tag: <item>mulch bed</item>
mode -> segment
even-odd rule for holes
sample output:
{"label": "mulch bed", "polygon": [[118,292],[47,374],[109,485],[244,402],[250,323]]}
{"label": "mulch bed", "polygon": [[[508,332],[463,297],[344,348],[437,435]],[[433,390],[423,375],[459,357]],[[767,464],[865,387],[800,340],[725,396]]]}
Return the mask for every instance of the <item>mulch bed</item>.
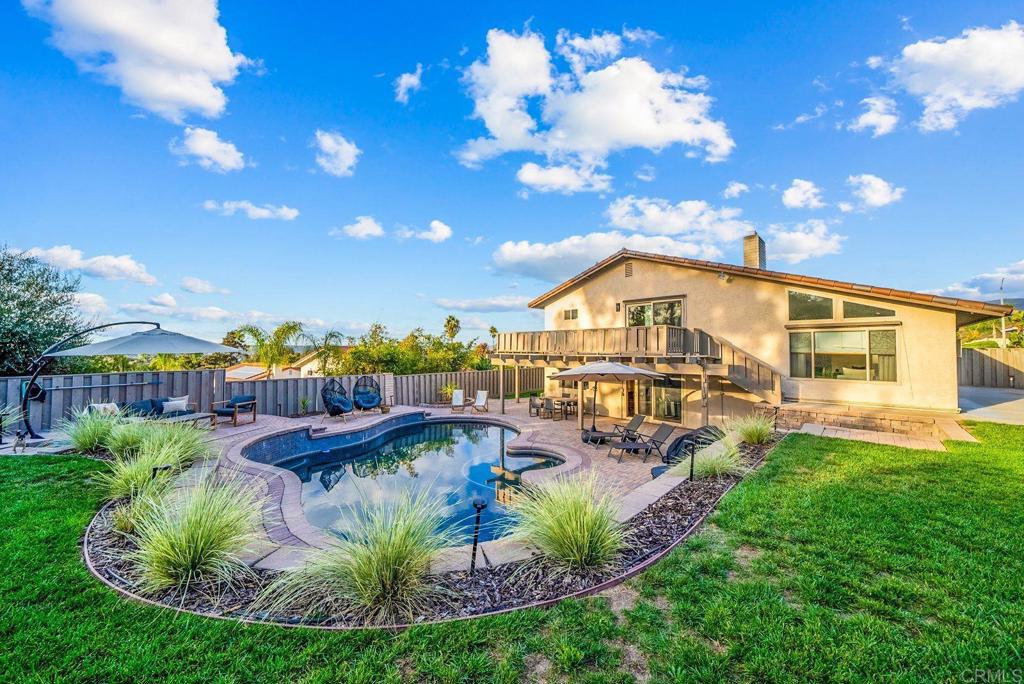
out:
{"label": "mulch bed", "polygon": [[[432,610],[414,618],[416,623],[469,617],[547,602],[590,589],[621,576],[674,545],[692,525],[711,510],[722,495],[743,478],[734,476],[682,483],[625,523],[628,545],[615,565],[601,572],[575,573],[555,571],[539,559],[486,567],[482,556],[474,575],[464,571],[451,572],[436,576],[444,599],[433,602]],[[184,594],[175,590],[156,595],[140,592],[138,572],[129,557],[135,546],[131,538],[112,530],[111,519],[114,506],[108,506],[97,515],[88,538],[86,553],[95,571],[116,587],[128,593],[169,607],[212,616],[241,618],[285,624],[311,624],[334,627],[365,627],[364,622],[340,616],[314,622],[305,621],[298,615],[269,615],[250,610],[259,592],[279,575],[278,571],[256,570],[230,588],[194,585]],[[782,437],[777,433],[769,444],[760,446],[740,445],[745,465],[756,467]]]}

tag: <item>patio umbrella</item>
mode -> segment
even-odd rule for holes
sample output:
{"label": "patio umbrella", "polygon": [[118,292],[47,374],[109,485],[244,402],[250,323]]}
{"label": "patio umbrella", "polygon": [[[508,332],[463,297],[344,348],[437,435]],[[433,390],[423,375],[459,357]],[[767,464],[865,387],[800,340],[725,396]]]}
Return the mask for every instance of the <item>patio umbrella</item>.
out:
{"label": "patio umbrella", "polygon": [[[162,329],[158,323],[147,321],[124,321],[104,324],[74,333],[50,346],[32,362],[28,370],[29,380],[22,383],[22,400],[21,405],[22,421],[28,436],[37,439],[41,437],[31,428],[29,412],[29,399],[40,400],[44,392],[35,381],[51,357],[120,355],[129,356],[164,354],[205,354],[223,352],[234,353],[238,349]],[[123,325],[153,325],[153,329],[95,343],[58,351],[63,346],[77,337],[99,330]]]}
{"label": "patio umbrella", "polygon": [[[594,383],[594,409],[592,413],[592,431],[596,430],[596,408],[597,382],[624,382],[646,378],[653,379],[665,377],[662,374],[614,362],[592,362],[578,367],[566,370],[550,376],[555,379]],[[580,406],[579,417],[579,427],[583,428],[583,410]]]}

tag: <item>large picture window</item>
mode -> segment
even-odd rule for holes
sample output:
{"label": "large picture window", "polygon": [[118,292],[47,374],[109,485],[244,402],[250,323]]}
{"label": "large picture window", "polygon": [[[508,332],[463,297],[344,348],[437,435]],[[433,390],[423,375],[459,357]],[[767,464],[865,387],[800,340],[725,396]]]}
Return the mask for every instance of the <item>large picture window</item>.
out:
{"label": "large picture window", "polygon": [[789,319],[794,321],[801,320],[831,320],[833,316],[833,299],[813,294],[791,291],[787,294],[789,298]]}
{"label": "large picture window", "polygon": [[666,325],[682,327],[683,323],[683,311],[682,300],[665,300],[645,303],[630,304],[626,306],[626,325],[632,327],[659,325]]}
{"label": "large picture window", "polygon": [[839,331],[790,332],[790,376],[796,378],[806,378],[890,382],[897,382],[896,330],[843,330]]}
{"label": "large picture window", "polygon": [[843,300],[843,314],[844,318],[863,318],[886,317],[892,317],[896,315],[895,311],[891,309],[887,309],[870,305]]}

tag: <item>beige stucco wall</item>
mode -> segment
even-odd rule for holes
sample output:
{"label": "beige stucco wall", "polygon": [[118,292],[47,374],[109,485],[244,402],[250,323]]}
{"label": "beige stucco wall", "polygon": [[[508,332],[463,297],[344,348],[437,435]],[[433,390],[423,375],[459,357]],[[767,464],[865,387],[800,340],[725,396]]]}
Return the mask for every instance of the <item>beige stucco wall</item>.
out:
{"label": "beige stucco wall", "polygon": [[[871,298],[852,296],[738,276],[723,281],[716,273],[642,260],[633,260],[633,277],[625,278],[623,262],[617,263],[549,303],[544,309],[545,329],[621,327],[625,325],[625,301],[684,295],[684,327],[701,329],[725,339],[777,369],[783,377],[782,390],[785,399],[874,405],[955,411],[957,406],[955,316],[953,312]],[[789,377],[788,289],[833,297],[836,322],[843,322],[841,300],[855,301],[895,310],[895,319],[871,319],[872,324],[892,320],[897,334],[897,383],[823,379],[798,379]],[[579,309],[577,320],[563,320],[563,309]],[[615,303],[623,303],[620,312],[615,311]],[[610,409],[615,398],[608,396]]]}

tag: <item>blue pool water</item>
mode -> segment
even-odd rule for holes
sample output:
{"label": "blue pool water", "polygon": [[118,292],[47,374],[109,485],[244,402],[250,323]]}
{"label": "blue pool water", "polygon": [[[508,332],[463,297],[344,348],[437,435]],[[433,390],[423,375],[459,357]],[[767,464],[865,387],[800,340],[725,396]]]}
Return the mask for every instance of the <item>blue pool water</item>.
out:
{"label": "blue pool water", "polygon": [[432,496],[442,499],[448,505],[444,526],[462,535],[465,543],[470,543],[475,512],[471,502],[479,497],[488,503],[481,516],[481,540],[489,540],[502,535],[501,520],[506,513],[505,504],[515,492],[524,471],[560,464],[558,460],[536,456],[508,456],[504,445],[516,435],[514,431],[493,424],[454,423],[419,423],[396,428],[368,442],[324,451],[312,457],[308,453],[294,464],[285,460],[278,464],[295,472],[303,482],[302,504],[306,517],[312,525],[336,533],[364,502],[391,501],[404,490],[427,488]]}

